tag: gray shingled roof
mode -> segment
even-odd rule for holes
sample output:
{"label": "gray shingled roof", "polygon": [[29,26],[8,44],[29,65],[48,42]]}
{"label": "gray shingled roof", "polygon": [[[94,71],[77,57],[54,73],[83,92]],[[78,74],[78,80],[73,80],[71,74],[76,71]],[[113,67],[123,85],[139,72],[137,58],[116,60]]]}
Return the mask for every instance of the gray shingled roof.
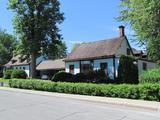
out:
{"label": "gray shingled roof", "polygon": [[[25,65],[29,65],[30,63],[27,59],[23,58],[22,59],[20,55],[17,56],[13,57],[8,63],[4,65],[4,66],[8,67],[13,66]],[[21,60],[20,61],[20,59],[21,59]],[[12,63],[12,61],[13,61],[13,62]]]}
{"label": "gray shingled roof", "polygon": [[118,48],[124,39],[127,39],[124,37],[119,37],[117,38],[110,39],[106,40],[103,40],[95,42],[87,43],[79,45],[73,52],[69,54],[67,58],[66,57],[65,61],[80,60],[91,59],[95,58],[99,58],[104,57],[111,56],[115,55]]}
{"label": "gray shingled roof", "polygon": [[36,69],[39,70],[56,70],[65,69],[65,62],[63,60],[65,59],[58,59],[56,60],[46,60],[42,62],[38,65]]}

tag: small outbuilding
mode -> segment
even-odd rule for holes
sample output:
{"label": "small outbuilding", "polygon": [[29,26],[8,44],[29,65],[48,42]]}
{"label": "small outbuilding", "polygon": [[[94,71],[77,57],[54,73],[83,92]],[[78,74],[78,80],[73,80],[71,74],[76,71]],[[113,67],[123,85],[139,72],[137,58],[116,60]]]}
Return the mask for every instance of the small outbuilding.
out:
{"label": "small outbuilding", "polygon": [[65,70],[65,62],[63,60],[65,59],[58,59],[54,60],[46,60],[42,62],[38,65],[36,69],[39,71],[40,71],[40,77],[43,79],[51,79],[52,76],[59,71]]}

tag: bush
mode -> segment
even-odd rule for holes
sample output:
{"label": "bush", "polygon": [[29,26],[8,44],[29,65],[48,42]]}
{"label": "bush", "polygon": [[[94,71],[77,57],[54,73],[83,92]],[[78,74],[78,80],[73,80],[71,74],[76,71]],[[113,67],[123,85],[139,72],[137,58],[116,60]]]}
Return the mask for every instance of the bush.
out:
{"label": "bush", "polygon": [[118,83],[122,83],[137,84],[139,82],[138,79],[138,69],[137,65],[134,64],[135,60],[135,59],[129,56],[126,56],[122,55],[120,59],[120,61],[118,69]]}
{"label": "bush", "polygon": [[9,83],[10,87],[16,88],[29,89],[45,91],[53,92],[68,93],[72,94],[91,95],[98,96],[113,97],[124,98],[135,99],[139,99],[155,101],[160,101],[160,93],[159,95],[160,88],[160,84],[143,84],[135,85],[123,84],[119,85],[109,84],[101,84],[83,83],[73,83],[57,82],[53,82],[38,80],[10,80]]}
{"label": "bush", "polygon": [[57,82],[74,82],[74,83],[78,82],[93,83],[113,83],[113,79],[112,81],[108,76],[108,79],[104,71],[102,70],[97,70],[95,71],[90,71],[86,74],[82,73],[78,73],[75,75],[69,74],[71,73],[62,72],[62,71],[57,73],[52,77],[52,81]]}
{"label": "bush", "polygon": [[87,76],[85,74],[81,73],[78,73],[72,77],[71,80],[73,82],[86,82],[87,80]]}
{"label": "bush", "polygon": [[112,80],[108,77],[110,76],[107,76],[104,70],[94,70],[96,71],[91,71],[87,73],[87,82],[98,83],[112,83],[115,81],[113,80]]}
{"label": "bush", "polygon": [[61,82],[66,81],[67,82],[68,81],[69,82],[73,76],[71,73],[63,72],[65,71],[61,71],[57,73],[52,77],[52,81],[56,82],[60,81]]}
{"label": "bush", "polygon": [[145,72],[141,74],[139,78],[141,84],[142,83],[160,83],[160,68],[158,69],[153,69]]}
{"label": "bush", "polygon": [[86,75],[87,77],[86,82],[95,82],[96,80],[96,72],[94,71],[89,71]]}
{"label": "bush", "polygon": [[11,73],[11,78],[21,78],[26,79],[27,77],[27,75],[25,71],[23,70],[13,70],[12,75]]}
{"label": "bush", "polygon": [[4,73],[4,74],[3,78],[6,79],[11,79],[11,75],[13,71],[14,70],[6,70]]}

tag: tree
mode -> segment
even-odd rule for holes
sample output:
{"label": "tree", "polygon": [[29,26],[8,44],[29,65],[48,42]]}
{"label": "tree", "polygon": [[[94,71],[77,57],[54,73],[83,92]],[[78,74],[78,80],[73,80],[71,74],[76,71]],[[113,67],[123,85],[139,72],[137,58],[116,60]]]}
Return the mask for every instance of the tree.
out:
{"label": "tree", "polygon": [[128,23],[132,28],[135,32],[135,35],[139,42],[145,45],[147,50],[148,50],[150,58],[156,61],[160,60],[160,21],[160,1],[158,0],[122,0],[121,4],[120,8],[121,7],[120,15],[118,18],[119,21],[122,21]]}
{"label": "tree", "polygon": [[13,55],[13,51],[17,42],[15,37],[14,36],[7,33],[5,32],[7,31],[1,30],[0,31],[0,67],[5,64],[11,59]]}
{"label": "tree", "polygon": [[40,55],[47,55],[51,51],[55,53],[56,53],[58,49],[55,49],[56,44],[59,44],[62,39],[62,35],[59,32],[58,24],[62,23],[64,19],[63,15],[64,14],[60,12],[60,2],[57,0],[9,0],[9,9],[13,10],[16,14],[14,18],[13,24],[16,32],[18,36],[21,41],[18,47],[18,52],[29,57],[31,57],[31,72],[32,78],[37,76],[36,75],[36,58]]}
{"label": "tree", "polygon": [[[51,51],[48,51],[47,55],[49,59],[58,59],[65,58],[67,55],[67,48],[65,43],[60,41],[57,41],[58,43],[51,46],[53,48],[49,50]],[[52,52],[52,51],[56,51],[57,52]]]}
{"label": "tree", "polygon": [[122,55],[119,62],[118,71],[118,83],[124,83],[137,84],[138,82],[138,69],[137,65],[134,64],[135,60],[135,59],[129,56],[126,56]]}

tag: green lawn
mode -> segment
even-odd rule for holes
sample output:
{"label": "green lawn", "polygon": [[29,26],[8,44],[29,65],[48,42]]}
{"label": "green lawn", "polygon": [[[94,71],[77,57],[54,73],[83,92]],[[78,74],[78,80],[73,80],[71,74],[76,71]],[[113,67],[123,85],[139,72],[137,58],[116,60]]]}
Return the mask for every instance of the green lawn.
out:
{"label": "green lawn", "polygon": [[8,83],[9,81],[9,79],[6,79],[0,78],[0,82]]}

